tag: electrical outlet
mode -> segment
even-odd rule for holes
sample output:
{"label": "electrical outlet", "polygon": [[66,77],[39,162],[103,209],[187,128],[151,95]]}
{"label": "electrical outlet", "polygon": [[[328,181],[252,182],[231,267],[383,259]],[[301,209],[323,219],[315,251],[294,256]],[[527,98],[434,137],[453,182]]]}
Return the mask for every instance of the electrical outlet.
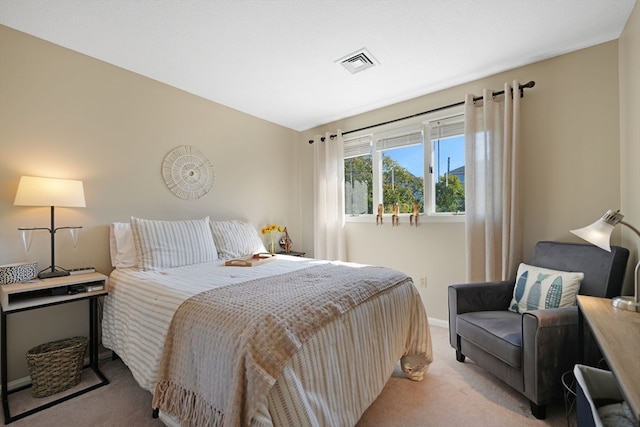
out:
{"label": "electrical outlet", "polygon": [[420,276],[420,286],[426,288],[427,286],[427,278],[426,276],[422,276],[421,278]]}

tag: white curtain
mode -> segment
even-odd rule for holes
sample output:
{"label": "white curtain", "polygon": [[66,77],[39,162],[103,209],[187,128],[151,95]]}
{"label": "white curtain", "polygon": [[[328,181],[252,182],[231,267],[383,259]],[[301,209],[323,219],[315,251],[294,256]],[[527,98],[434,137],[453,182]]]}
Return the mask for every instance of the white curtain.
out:
{"label": "white curtain", "polygon": [[346,261],[346,250],[344,230],[345,219],[344,192],[344,143],[341,131],[337,130],[335,139],[331,139],[331,133],[324,134],[324,142],[321,136],[315,136],[314,142],[314,258]]}
{"label": "white curtain", "polygon": [[466,205],[466,249],[467,281],[474,282],[514,279],[518,265],[522,258],[522,232],[518,181],[519,165],[518,161],[519,107],[520,96],[518,81],[513,81],[512,85],[505,83],[504,94],[493,98],[493,90],[485,89],[483,93],[483,100],[474,102],[473,95],[467,95],[465,101],[465,121],[466,157],[465,183]]}

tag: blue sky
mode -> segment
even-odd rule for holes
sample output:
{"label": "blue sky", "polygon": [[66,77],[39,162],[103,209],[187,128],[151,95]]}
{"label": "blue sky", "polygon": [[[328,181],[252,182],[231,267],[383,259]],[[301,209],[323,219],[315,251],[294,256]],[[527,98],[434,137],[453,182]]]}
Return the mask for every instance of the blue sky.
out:
{"label": "blue sky", "polygon": [[[440,166],[440,175],[445,174],[447,165],[447,157],[451,157],[450,169],[453,170],[464,165],[464,136],[458,136],[458,137],[443,139],[440,142],[440,161],[442,162]],[[400,149],[389,150],[385,153],[408,169],[413,174],[417,176],[422,176],[423,164],[422,148],[419,146],[413,146]],[[425,144],[425,149],[428,149],[429,144]]]}

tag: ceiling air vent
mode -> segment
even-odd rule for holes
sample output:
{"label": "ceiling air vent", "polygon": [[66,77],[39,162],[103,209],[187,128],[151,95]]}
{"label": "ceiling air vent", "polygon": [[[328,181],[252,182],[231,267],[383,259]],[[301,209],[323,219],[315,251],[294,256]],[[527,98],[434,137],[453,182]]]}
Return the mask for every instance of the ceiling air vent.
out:
{"label": "ceiling air vent", "polygon": [[334,62],[341,64],[345,69],[346,69],[353,74],[357,73],[372,67],[379,64],[373,56],[366,48],[363,48],[346,56]]}

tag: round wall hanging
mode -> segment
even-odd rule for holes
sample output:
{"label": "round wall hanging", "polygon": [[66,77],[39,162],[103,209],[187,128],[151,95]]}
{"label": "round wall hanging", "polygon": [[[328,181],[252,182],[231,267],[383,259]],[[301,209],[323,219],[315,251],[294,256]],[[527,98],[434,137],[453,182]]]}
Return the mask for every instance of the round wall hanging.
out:
{"label": "round wall hanging", "polygon": [[209,192],[213,186],[215,177],[212,163],[200,150],[192,146],[180,146],[171,151],[164,159],[162,167],[162,175],[168,187],[176,196],[186,200],[192,200],[200,198]]}

